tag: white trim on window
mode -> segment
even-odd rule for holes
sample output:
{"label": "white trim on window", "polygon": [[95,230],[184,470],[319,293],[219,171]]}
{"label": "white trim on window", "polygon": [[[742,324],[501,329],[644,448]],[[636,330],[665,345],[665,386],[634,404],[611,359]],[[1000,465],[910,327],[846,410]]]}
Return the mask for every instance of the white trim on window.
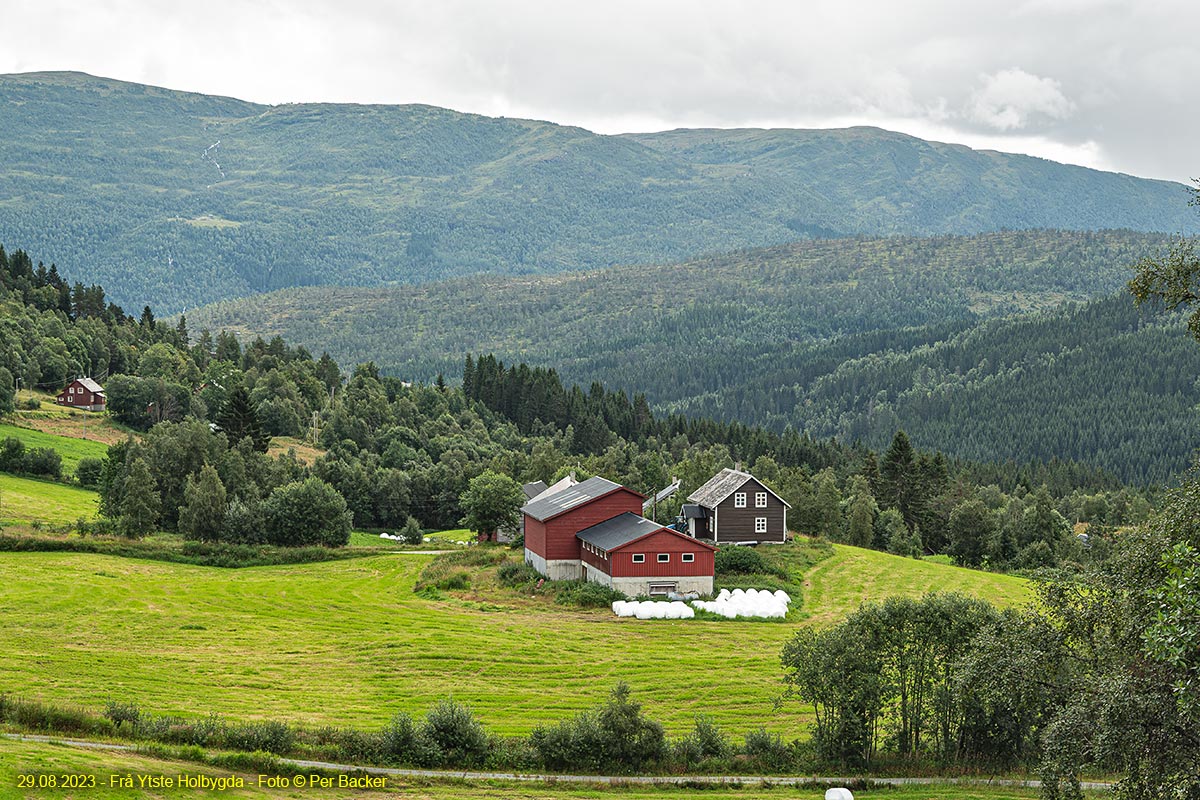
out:
{"label": "white trim on window", "polygon": [[739,492],[734,494],[734,508],[747,508],[747,492]]}
{"label": "white trim on window", "polygon": [[768,496],[766,492],[757,492],[755,496],[755,508],[767,508],[767,498]]}
{"label": "white trim on window", "polygon": [[645,563],[645,554],[632,554],[632,563]]}
{"label": "white trim on window", "polygon": [[755,533],[767,533],[767,517],[755,517]]}
{"label": "white trim on window", "polygon": [[690,563],[694,562],[695,558],[695,554],[691,553],[682,553],[682,563]]}
{"label": "white trim on window", "polygon": [[670,553],[658,553],[657,556],[657,563],[669,563],[670,559]]}

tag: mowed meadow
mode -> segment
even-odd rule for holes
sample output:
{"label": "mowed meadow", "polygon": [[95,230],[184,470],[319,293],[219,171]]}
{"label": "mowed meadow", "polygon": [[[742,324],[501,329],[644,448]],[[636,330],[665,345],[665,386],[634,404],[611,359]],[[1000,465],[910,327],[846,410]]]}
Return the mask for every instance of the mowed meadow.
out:
{"label": "mowed meadow", "polygon": [[273,718],[309,725],[380,726],[399,710],[418,715],[447,695],[471,706],[491,732],[523,735],[539,724],[559,720],[600,703],[618,681],[626,681],[649,714],[677,736],[689,729],[696,714],[709,714],[727,733],[738,735],[763,725],[788,737],[804,736],[809,713],[793,703],[776,713],[772,705],[782,689],[779,652],[798,624],[828,624],[845,616],[864,600],[939,590],[965,592],[1006,606],[1026,601],[1030,592],[1022,580],[838,546],[832,555],[806,571],[804,607],[785,622],[616,619],[608,611],[586,611],[533,601],[493,584],[476,583],[464,597],[423,598],[413,593],[414,580],[434,555],[407,552],[308,565],[221,569],[73,553],[0,553],[0,691],[51,702],[79,704],[98,710],[109,700],[137,703],[145,712],[204,716],[213,712],[238,720]]}

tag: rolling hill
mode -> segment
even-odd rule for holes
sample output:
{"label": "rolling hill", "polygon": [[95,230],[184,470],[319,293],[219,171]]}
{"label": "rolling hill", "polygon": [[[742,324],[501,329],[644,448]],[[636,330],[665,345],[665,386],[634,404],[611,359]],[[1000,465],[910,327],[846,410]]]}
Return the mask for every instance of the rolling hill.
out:
{"label": "rolling hill", "polygon": [[464,354],[490,352],[505,360],[556,367],[565,380],[644,392],[657,410],[758,423],[884,447],[900,426],[921,446],[976,460],[1072,459],[1095,464],[1135,483],[1165,481],[1189,465],[1193,407],[1199,400],[1200,351],[1177,318],[1136,311],[1127,295],[1116,295],[1136,258],[1161,248],[1164,238],[1129,232],[1026,231],[954,237],[822,240],[734,253],[675,265],[623,267],[557,276],[465,279],[413,287],[295,289],[209,307],[187,315],[191,327],[230,328],[247,335],[281,335],[314,351],[328,350],[345,365],[373,360],[388,373],[429,382],[439,373],[458,375]]}
{"label": "rolling hill", "polygon": [[69,267],[68,279],[102,283],[115,301],[138,308],[147,301],[161,313],[288,286],[411,283],[479,273],[522,275],[689,259],[704,254],[820,236],[972,233],[1010,228],[1131,229],[1147,231],[1196,231],[1182,185],[1067,166],[1039,159],[929,142],[873,128],[837,130],[695,130],[611,137],[538,121],[483,117],[434,107],[309,104],[267,106],[68,73],[0,75],[0,107],[6,130],[0,141],[0,240]]}

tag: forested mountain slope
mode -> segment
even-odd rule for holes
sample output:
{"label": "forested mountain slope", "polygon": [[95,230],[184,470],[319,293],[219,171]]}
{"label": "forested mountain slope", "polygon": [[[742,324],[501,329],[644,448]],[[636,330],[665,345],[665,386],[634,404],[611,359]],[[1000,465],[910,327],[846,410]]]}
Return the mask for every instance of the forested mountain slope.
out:
{"label": "forested mountain slope", "polygon": [[0,236],[69,268],[67,280],[100,281],[118,303],[151,303],[163,313],[282,287],[310,285],[411,283],[483,272],[522,275],[676,260],[810,236],[965,233],[1012,228],[1132,229],[1167,232],[1196,230],[1180,185],[1066,166],[1039,159],[933,143],[876,129],[692,131],[630,136],[598,136],[582,129],[526,120],[495,119],[426,106],[294,105],[266,106],[67,73],[0,75],[0,107],[6,132],[0,139]]}
{"label": "forested mountain slope", "polygon": [[[285,338],[330,352],[344,364],[373,359],[386,372],[417,380],[457,374],[466,352],[493,352],[502,359],[556,367],[568,381],[599,381],[645,394],[658,410],[757,423],[883,447],[900,426],[921,446],[982,460],[1071,458],[1102,466],[1131,481],[1163,481],[1187,466],[1192,443],[1177,431],[1190,428],[1200,359],[1178,320],[1135,312],[1128,296],[1111,297],[1130,275],[1128,264],[1162,246],[1162,238],[1137,233],[1032,231],[952,237],[809,241],[665,266],[630,267],[546,277],[490,278],[381,289],[316,288],[285,291],[203,309],[188,316],[189,324]],[[1100,296],[1110,298],[1080,307],[1059,306]]]}

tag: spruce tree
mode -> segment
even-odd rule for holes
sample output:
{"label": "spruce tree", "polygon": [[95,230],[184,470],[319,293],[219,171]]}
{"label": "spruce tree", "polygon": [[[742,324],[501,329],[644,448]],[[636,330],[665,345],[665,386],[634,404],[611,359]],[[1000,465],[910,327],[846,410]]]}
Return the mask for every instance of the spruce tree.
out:
{"label": "spruce tree", "polygon": [[257,414],[250,401],[249,395],[244,387],[239,386],[230,395],[218,420],[218,425],[225,434],[231,446],[245,438],[250,438],[256,450],[266,453],[269,443],[269,437],[263,431]]}

